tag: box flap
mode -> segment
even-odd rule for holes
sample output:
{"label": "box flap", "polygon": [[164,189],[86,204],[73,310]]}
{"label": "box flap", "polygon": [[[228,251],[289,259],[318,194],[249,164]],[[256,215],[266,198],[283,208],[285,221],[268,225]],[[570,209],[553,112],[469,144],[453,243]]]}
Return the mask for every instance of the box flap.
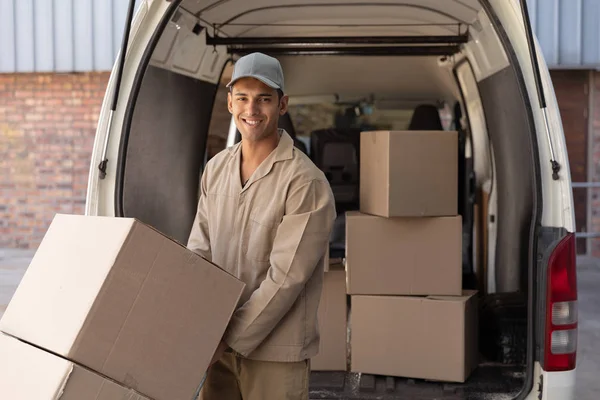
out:
{"label": "box flap", "polygon": [[62,358],[9,336],[0,333],[0,395],[0,399],[40,400],[150,400],[140,394],[102,376]]}
{"label": "box flap", "polygon": [[470,298],[474,296],[477,292],[476,290],[463,290],[462,296],[455,296],[435,295],[431,295],[427,296],[427,299],[434,300],[448,301],[453,302],[457,302],[466,303]]}
{"label": "box flap", "polygon": [[5,399],[33,400],[58,399],[64,391],[65,385],[73,368],[73,363],[36,348],[7,335],[0,333],[0,398]]}
{"label": "box flap", "polygon": [[73,371],[66,384],[64,392],[58,400],[139,400],[151,400],[131,389],[126,388],[117,382],[113,381],[79,365],[74,365]]}
{"label": "box flap", "polygon": [[69,354],[72,346],[123,244],[134,222],[133,218],[87,217],[57,214],[52,222],[47,232],[0,322],[0,330],[65,356]]}

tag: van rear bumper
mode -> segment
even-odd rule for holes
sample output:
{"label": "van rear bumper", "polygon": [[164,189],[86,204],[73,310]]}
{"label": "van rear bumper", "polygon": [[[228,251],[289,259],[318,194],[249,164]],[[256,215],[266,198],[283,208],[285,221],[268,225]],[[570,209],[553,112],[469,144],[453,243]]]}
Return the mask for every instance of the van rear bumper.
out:
{"label": "van rear bumper", "polygon": [[540,383],[542,383],[542,395],[541,400],[575,400],[576,370],[561,372],[549,372],[536,368],[537,371],[532,392],[525,398],[528,400],[536,400],[540,399],[539,394]]}

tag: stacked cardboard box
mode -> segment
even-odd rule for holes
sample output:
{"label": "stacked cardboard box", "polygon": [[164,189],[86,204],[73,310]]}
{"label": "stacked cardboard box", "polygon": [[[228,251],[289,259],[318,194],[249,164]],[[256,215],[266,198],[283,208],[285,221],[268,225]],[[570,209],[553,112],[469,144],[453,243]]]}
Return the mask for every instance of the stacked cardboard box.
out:
{"label": "stacked cardboard box", "polygon": [[311,369],[314,371],[347,371],[347,315],[346,274],[343,263],[336,263],[328,266],[327,270],[324,275],[322,294],[319,306],[318,315],[318,325],[320,333],[320,345],[319,354],[311,360]]}
{"label": "stacked cardboard box", "polygon": [[477,310],[474,293],[462,291],[461,217],[457,215],[458,161],[457,133],[444,131],[378,131],[361,133],[360,184],[360,212],[348,212],[346,219],[346,249],[347,293],[351,295],[351,368],[354,372],[460,382],[465,380],[477,364]]}
{"label": "stacked cardboard box", "polygon": [[194,395],[244,289],[243,283],[184,247],[135,219],[56,215],[0,322],[0,376],[0,398],[41,400],[54,399],[62,390],[64,399],[116,399],[190,400]]}

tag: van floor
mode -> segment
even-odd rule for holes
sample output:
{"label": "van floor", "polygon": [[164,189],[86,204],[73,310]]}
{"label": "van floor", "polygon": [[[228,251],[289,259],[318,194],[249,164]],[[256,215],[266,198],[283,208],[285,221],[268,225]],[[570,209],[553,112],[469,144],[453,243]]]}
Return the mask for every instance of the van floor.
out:
{"label": "van floor", "polygon": [[365,374],[338,372],[312,372],[310,384],[310,399],[332,400],[336,399],[351,400],[405,400],[430,400],[434,399],[469,400],[479,399],[498,400],[514,398],[518,394],[518,390],[524,386],[525,373],[523,366],[514,366],[495,364],[480,364],[465,383],[434,382],[417,379],[377,376]]}

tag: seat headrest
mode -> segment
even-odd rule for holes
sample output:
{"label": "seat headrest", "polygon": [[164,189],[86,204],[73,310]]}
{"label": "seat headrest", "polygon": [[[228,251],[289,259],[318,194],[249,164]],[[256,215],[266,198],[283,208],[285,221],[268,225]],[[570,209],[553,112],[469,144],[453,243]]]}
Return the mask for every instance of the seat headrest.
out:
{"label": "seat headrest", "polygon": [[285,114],[279,117],[278,123],[278,127],[283,129],[293,138],[297,137],[296,136],[296,132],[291,119],[290,115],[286,112]]}
{"label": "seat headrest", "polygon": [[423,104],[416,107],[414,112],[408,130],[443,130],[441,119],[437,107],[434,105]]}

